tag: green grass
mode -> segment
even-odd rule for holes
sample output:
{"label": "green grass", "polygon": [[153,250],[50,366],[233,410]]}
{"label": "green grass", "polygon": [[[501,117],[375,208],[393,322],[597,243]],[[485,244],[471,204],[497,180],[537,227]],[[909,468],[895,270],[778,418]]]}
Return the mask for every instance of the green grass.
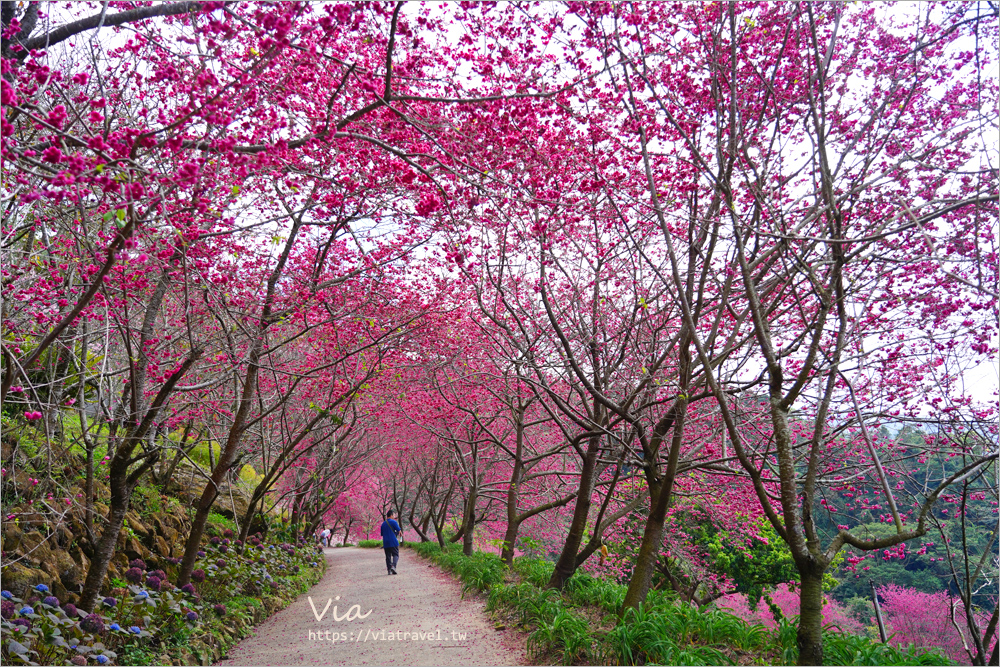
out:
{"label": "green grass", "polygon": [[437,562],[441,567],[458,575],[463,584],[463,595],[470,590],[486,592],[493,586],[502,582],[505,576],[505,568],[496,554],[488,554],[481,552],[475,552],[469,557],[464,556],[461,551],[461,545],[451,543],[444,552],[433,542],[415,543],[413,548],[420,554]]}
{"label": "green grass", "polygon": [[357,546],[363,548],[382,548],[382,539],[376,540],[359,540]]}
{"label": "green grass", "polygon": [[144,484],[139,486],[135,490],[132,505],[139,512],[140,516],[147,517],[162,512],[164,504],[163,498],[159,489]]}
{"label": "green grass", "polygon": [[248,484],[252,488],[259,484],[264,478],[264,477],[256,472],[252,465],[246,464],[240,470],[239,477],[241,482]]}
{"label": "green grass", "polygon": [[911,645],[904,649],[872,641],[868,638],[846,633],[825,633],[824,638],[824,659],[828,664],[849,665],[931,665],[954,664],[943,656]]}
{"label": "green grass", "polygon": [[233,520],[228,518],[223,515],[216,512],[210,512],[207,519],[207,523],[211,526],[215,528],[216,532],[222,533],[221,532],[227,529],[231,530],[235,533],[240,534],[237,525]]}
{"label": "green grass", "polygon": [[[542,663],[638,665],[655,664],[693,665],[768,664],[795,664],[797,655],[795,623],[786,620],[775,630],[747,622],[723,610],[707,607],[699,608],[660,591],[651,591],[641,608],[628,610],[622,619],[617,618],[627,587],[577,572],[560,591],[545,588],[555,566],[550,562],[518,557],[508,571],[496,555],[480,553],[465,558],[458,544],[450,544],[443,550],[434,542],[412,544],[415,551],[456,575],[463,584],[463,593],[473,589],[486,594],[487,608],[517,622],[528,632],[527,647],[531,659]],[[911,647],[905,650],[875,642],[865,637],[836,632],[829,626],[824,634],[825,663],[833,665],[912,665],[951,664],[945,657]]]}
{"label": "green grass", "polygon": [[[210,469],[210,462],[212,461],[217,462],[221,453],[221,447],[216,441],[210,441],[206,442],[201,442],[194,446],[189,453],[190,458],[197,463],[204,469]],[[212,456],[210,461],[209,450],[210,446],[212,451]]]}

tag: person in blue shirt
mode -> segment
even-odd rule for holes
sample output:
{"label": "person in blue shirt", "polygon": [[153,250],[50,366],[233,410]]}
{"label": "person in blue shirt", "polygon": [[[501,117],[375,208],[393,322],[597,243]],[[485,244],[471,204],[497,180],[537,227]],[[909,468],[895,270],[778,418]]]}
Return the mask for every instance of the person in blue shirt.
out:
{"label": "person in blue shirt", "polygon": [[394,513],[391,509],[386,512],[385,520],[381,525],[381,533],[385,554],[387,570],[387,574],[396,575],[396,568],[399,558],[399,542],[397,538],[402,536],[400,525],[393,519]]}

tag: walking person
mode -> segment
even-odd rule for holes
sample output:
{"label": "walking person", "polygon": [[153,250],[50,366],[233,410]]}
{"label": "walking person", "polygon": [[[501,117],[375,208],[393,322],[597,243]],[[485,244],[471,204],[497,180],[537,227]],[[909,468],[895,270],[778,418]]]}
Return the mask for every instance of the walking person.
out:
{"label": "walking person", "polygon": [[385,554],[387,570],[387,574],[393,575],[397,574],[396,568],[399,558],[399,542],[397,538],[402,536],[400,525],[393,519],[394,513],[390,508],[385,515],[385,520],[381,525],[381,533]]}
{"label": "walking person", "polygon": [[320,534],[320,542],[323,546],[328,547],[330,546],[331,536],[331,532],[329,528],[324,527],[323,531]]}

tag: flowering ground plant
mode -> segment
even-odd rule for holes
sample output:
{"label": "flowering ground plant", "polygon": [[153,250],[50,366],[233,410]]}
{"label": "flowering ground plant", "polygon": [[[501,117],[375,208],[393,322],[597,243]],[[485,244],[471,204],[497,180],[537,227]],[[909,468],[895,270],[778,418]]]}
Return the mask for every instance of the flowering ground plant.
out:
{"label": "flowering ground plant", "polygon": [[40,583],[26,600],[3,590],[0,656],[4,664],[57,665],[95,665],[155,663],[160,655],[206,634],[212,634],[223,617],[241,613],[240,596],[283,598],[295,596],[301,576],[311,570],[322,570],[313,545],[284,543],[268,544],[257,536],[252,544],[236,546],[229,538],[211,539],[198,558],[190,583],[176,587],[180,559],[160,558],[157,569],[138,558],[130,562],[122,583],[99,600],[91,614],[62,602]]}
{"label": "flowering ground plant", "polygon": [[1,656],[5,664],[21,663],[30,665],[45,664],[104,665],[118,657],[107,641],[117,623],[110,623],[98,613],[88,614],[70,604],[61,606],[57,598],[47,595],[48,589],[43,583],[33,589],[46,597],[40,600],[34,595],[24,600],[2,590],[2,619],[0,625],[2,644]]}

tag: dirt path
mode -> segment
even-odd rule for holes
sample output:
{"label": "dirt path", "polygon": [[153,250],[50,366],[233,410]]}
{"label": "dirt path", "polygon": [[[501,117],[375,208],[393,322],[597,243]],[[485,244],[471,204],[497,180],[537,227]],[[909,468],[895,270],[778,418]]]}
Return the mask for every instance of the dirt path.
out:
{"label": "dirt path", "polygon": [[[387,576],[382,549],[339,548],[326,550],[328,569],[323,579],[306,594],[259,626],[254,634],[233,647],[223,665],[525,665],[523,639],[513,631],[498,632],[486,616],[482,603],[468,598],[462,601],[459,583],[406,548],[401,550],[397,576]],[[369,613],[363,620],[355,616]],[[329,599],[329,609],[323,613]]]}

